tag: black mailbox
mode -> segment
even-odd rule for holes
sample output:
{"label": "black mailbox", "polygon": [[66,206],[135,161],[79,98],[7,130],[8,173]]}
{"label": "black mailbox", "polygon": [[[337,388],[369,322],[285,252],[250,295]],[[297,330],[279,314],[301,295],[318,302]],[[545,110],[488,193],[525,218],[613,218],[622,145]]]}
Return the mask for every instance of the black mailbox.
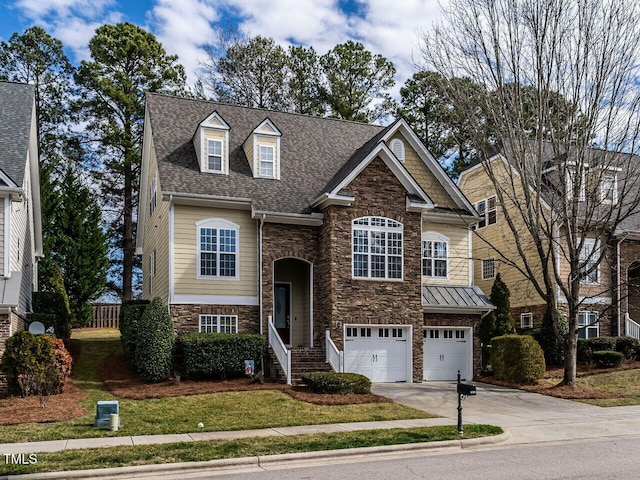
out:
{"label": "black mailbox", "polygon": [[461,395],[468,396],[475,396],[476,394],[476,386],[467,384],[458,383],[457,386],[457,393]]}

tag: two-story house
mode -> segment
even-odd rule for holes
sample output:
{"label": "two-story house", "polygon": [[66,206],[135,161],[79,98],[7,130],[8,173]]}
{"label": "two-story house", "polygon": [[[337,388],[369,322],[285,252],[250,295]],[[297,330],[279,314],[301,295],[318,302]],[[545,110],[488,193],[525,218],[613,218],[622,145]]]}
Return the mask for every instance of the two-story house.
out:
{"label": "two-story house", "polygon": [[31,312],[32,291],[37,290],[37,263],[42,254],[41,215],[38,146],[35,107],[35,88],[31,85],[6,82],[0,82],[0,357],[4,351],[5,339],[26,327],[27,314]]}
{"label": "two-story house", "polygon": [[137,253],[143,256],[143,298],[160,297],[168,304],[177,334],[184,331],[257,333],[267,336],[273,357],[290,383],[292,359],[320,354],[335,370],[362,373],[377,382],[454,379],[459,368],[467,379],[480,369],[476,326],[492,307],[479,289],[472,286],[471,233],[469,226],[479,220],[472,206],[402,119],[386,127],[154,94],[147,95],[138,222]]}
{"label": "two-story house", "polygon": [[[557,209],[574,209],[576,224],[584,226],[583,235],[573,239],[579,249],[578,261],[581,266],[579,295],[578,338],[628,335],[640,339],[640,288],[640,215],[638,190],[635,181],[640,165],[640,158],[632,155],[614,153],[594,148],[586,150],[579,164],[571,150],[558,155],[550,143],[545,148],[545,161],[540,168],[532,164],[527,182],[520,181],[522,170],[505,149],[483,163],[477,163],[461,173],[458,185],[474,205],[481,218],[475,229],[473,248],[475,284],[488,292],[498,272],[511,291],[511,309],[518,328],[541,327],[547,304],[529,279],[534,276],[543,285],[543,266],[529,230],[521,213],[523,204],[539,202],[541,215],[548,221],[547,231],[555,230],[552,246],[545,245],[551,253],[549,260],[566,286],[570,277],[567,225],[561,221],[568,214]],[[567,314],[567,300],[552,274],[555,302],[561,312]],[[508,225],[505,209],[509,212],[514,228]],[[529,195],[522,194],[524,184],[529,185]],[[524,254],[530,270],[525,276]],[[498,195],[495,185],[500,185],[502,195]]]}

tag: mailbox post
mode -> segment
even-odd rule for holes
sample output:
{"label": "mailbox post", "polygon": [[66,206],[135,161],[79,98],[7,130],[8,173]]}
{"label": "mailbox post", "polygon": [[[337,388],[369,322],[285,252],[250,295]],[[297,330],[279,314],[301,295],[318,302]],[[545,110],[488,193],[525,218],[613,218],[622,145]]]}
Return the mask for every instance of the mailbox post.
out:
{"label": "mailbox post", "polygon": [[461,383],[461,375],[458,369],[457,380],[457,385],[458,405],[457,409],[458,411],[458,421],[457,430],[460,435],[464,434],[463,433],[462,418],[462,400],[466,399],[469,396],[476,396],[476,389],[475,385],[465,384]]}

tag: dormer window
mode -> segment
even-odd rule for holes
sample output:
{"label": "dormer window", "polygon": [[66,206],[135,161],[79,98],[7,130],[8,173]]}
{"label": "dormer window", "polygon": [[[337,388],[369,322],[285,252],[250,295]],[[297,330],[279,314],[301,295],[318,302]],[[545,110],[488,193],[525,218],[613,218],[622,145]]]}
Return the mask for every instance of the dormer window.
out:
{"label": "dormer window", "polygon": [[207,139],[207,168],[209,171],[222,173],[223,169],[223,161],[222,157],[223,143],[221,140]]}
{"label": "dormer window", "polygon": [[274,175],[274,148],[271,146],[259,145],[259,164],[260,176],[268,177],[272,178]]}
{"label": "dormer window", "polygon": [[600,200],[605,203],[613,204],[617,203],[617,180],[616,176],[612,175],[604,175],[601,181],[600,186]]}
{"label": "dormer window", "polygon": [[256,127],[243,144],[243,147],[253,173],[254,177],[259,178],[280,179],[280,141],[281,133],[272,121],[266,118],[261,124]]}
{"label": "dormer window", "polygon": [[229,157],[228,153],[229,137],[229,126],[217,112],[213,112],[209,117],[202,121],[193,139],[194,145],[200,166],[200,171],[204,173],[228,174],[229,168]]}

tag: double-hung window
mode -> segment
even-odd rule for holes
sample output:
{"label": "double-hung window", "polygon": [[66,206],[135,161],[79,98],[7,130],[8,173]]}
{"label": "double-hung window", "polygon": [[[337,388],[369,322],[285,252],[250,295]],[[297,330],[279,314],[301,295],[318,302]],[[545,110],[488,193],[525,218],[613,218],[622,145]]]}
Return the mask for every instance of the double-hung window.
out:
{"label": "double-hung window", "polygon": [[605,175],[602,179],[600,185],[600,199],[601,201],[609,204],[613,204],[617,203],[617,184],[616,177],[612,175]]}
{"label": "double-hung window", "polygon": [[533,314],[529,312],[527,313],[521,313],[520,318],[521,324],[521,328],[533,328]]}
{"label": "double-hung window", "polygon": [[587,339],[596,337],[599,335],[598,318],[598,313],[593,311],[582,311],[578,313],[578,338],[583,339]]}
{"label": "double-hung window", "polygon": [[274,147],[266,145],[259,145],[259,166],[260,176],[273,178],[275,171]]}
{"label": "double-hung window", "polygon": [[479,222],[476,225],[475,229],[483,228],[489,225],[496,224],[497,220],[497,209],[496,196],[492,196],[484,199],[475,204],[475,208],[479,214],[480,218]]}
{"label": "double-hung window", "polygon": [[234,223],[221,219],[209,219],[197,223],[198,249],[198,278],[223,279],[238,279],[238,249],[239,227]]}
{"label": "double-hung window", "polygon": [[495,261],[492,257],[491,259],[482,259],[482,280],[494,279],[495,275]]}
{"label": "double-hung window", "polygon": [[395,220],[382,217],[364,217],[353,220],[352,225],[352,270],[354,278],[385,279],[402,279],[403,259],[403,225]]}
{"label": "double-hung window", "polygon": [[448,278],[448,239],[440,235],[427,233],[422,235],[422,273],[423,277]]}
{"label": "double-hung window", "polygon": [[579,260],[581,267],[582,265],[580,276],[581,282],[585,284],[599,284],[599,270],[598,259],[599,255],[598,250],[598,243],[596,239],[584,239],[583,245],[580,253]]}
{"label": "double-hung window", "polygon": [[209,139],[207,141],[207,170],[214,172],[223,172],[222,142],[221,140]]}
{"label": "double-hung window", "polygon": [[238,333],[238,319],[237,315],[199,315],[199,332],[206,333]]}

